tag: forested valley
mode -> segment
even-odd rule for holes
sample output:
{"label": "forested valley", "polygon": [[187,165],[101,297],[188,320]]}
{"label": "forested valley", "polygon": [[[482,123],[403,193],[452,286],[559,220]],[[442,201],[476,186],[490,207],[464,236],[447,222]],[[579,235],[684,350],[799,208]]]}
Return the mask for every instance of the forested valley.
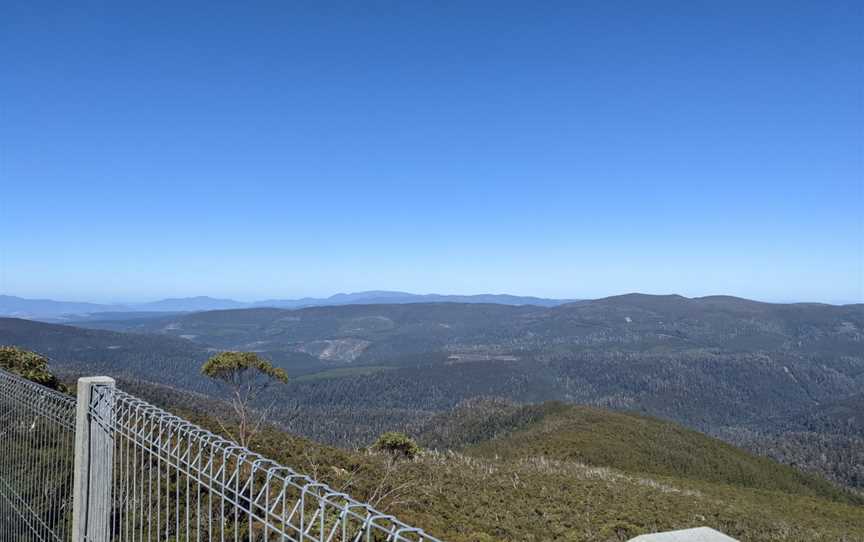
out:
{"label": "forested valley", "polygon": [[62,326],[18,319],[0,319],[0,344],[17,345],[47,355],[56,371],[67,376],[95,373],[218,397],[221,389],[199,373],[202,362],[221,350],[255,351],[287,371],[291,380],[261,400],[273,408],[270,419],[285,430],[333,445],[362,448],[386,430],[399,430],[418,437],[435,417],[483,397],[517,405],[556,401],[640,413],[674,421],[858,491],[864,490],[862,395],[864,388],[864,305],[770,304],[722,296],[695,299],[634,294],[552,307],[447,303],[318,307],[295,310],[261,308],[164,315],[126,314],[120,319],[93,319]]}

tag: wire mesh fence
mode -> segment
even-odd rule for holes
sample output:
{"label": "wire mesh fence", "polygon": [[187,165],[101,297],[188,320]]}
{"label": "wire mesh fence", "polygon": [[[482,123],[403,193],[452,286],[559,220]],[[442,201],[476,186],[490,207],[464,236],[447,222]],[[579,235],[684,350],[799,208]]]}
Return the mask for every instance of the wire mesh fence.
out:
{"label": "wire mesh fence", "polygon": [[76,399],[0,370],[0,541],[68,541],[71,535],[72,494],[76,408]]}
{"label": "wire mesh fence", "polygon": [[113,461],[112,492],[112,516],[107,541],[151,540],[180,541],[272,541],[323,542],[348,541],[439,542],[429,535],[292,469],[287,468],[119,390],[100,386],[92,396],[90,411],[97,423],[106,425],[113,436],[113,454],[105,454],[106,461]]}
{"label": "wire mesh fence", "polygon": [[279,464],[115,388],[109,378],[80,379],[77,400],[0,370],[0,542],[38,541],[81,542],[161,541],[168,542],[216,541],[369,542],[441,542],[423,532],[300,473]]}

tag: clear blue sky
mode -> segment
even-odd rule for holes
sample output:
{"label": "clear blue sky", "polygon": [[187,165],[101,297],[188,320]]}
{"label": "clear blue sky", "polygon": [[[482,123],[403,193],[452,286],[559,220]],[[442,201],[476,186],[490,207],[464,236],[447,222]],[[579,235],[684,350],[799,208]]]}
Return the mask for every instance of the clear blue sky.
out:
{"label": "clear blue sky", "polygon": [[201,294],[245,299],[300,296],[379,288],[451,293],[504,292],[547,296],[592,297],[634,291],[696,295],[723,293],[770,300],[862,301],[864,144],[864,8],[859,1],[659,2],[277,2],[9,2],[0,11],[0,293],[105,302]]}

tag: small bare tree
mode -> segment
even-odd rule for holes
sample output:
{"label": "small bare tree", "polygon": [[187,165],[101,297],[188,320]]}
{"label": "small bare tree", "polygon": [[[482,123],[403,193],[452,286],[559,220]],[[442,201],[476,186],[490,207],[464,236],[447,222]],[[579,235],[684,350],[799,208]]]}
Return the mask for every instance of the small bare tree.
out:
{"label": "small bare tree", "polygon": [[267,360],[252,352],[239,352],[227,351],[213,356],[203,365],[201,371],[205,376],[228,385],[231,395],[228,402],[238,419],[238,433],[236,437],[219,421],[222,429],[243,446],[248,447],[266,418],[270,406],[254,411],[253,405],[263,392],[274,384],[283,384],[288,382],[288,376],[283,369],[275,367]]}

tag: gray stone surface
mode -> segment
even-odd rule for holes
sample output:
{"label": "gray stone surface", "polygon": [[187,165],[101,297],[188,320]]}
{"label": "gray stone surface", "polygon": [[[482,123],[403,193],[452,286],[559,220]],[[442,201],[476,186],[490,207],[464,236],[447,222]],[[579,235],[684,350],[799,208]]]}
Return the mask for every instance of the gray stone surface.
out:
{"label": "gray stone surface", "polygon": [[698,528],[688,529],[641,535],[631,539],[629,542],[738,542],[737,540],[715,530],[707,527],[700,527]]}

